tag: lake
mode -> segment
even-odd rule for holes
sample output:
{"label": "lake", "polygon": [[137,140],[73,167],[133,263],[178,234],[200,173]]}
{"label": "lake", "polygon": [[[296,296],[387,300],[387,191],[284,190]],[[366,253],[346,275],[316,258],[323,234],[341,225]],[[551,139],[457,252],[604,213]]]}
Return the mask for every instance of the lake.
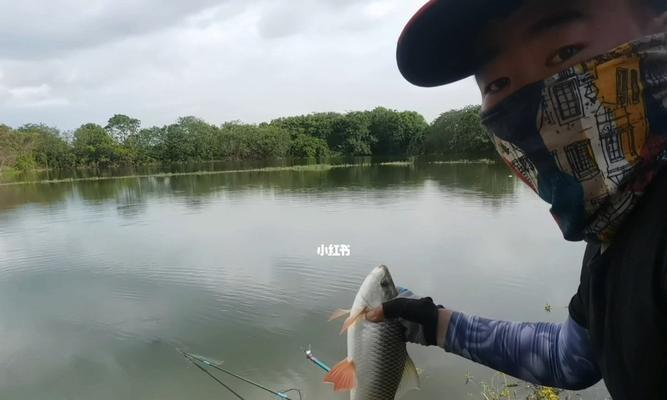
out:
{"label": "lake", "polygon": [[[316,356],[331,365],[346,357],[345,338],[338,335],[340,324],[326,322],[333,310],[349,307],[363,278],[378,264],[388,265],[396,283],[453,309],[500,319],[562,322],[578,282],[584,244],[564,241],[546,206],[502,165],[482,164],[394,164],[165,176],[0,186],[0,396],[4,399],[234,399],[231,394],[185,360],[177,351],[179,347],[224,363],[223,367],[275,389],[301,388],[304,399],[347,399],[322,383],[323,373],[307,361],[302,350],[310,344]],[[443,351],[410,345],[409,351],[422,373],[422,391],[409,393],[406,399],[480,398],[480,381],[491,381],[494,372]],[[220,374],[220,378],[247,399],[271,399],[270,395]],[[350,257],[320,257],[316,250],[323,244],[347,244],[352,251]],[[605,398],[603,385],[582,393],[584,399]],[[478,383],[465,383],[468,374]]]}

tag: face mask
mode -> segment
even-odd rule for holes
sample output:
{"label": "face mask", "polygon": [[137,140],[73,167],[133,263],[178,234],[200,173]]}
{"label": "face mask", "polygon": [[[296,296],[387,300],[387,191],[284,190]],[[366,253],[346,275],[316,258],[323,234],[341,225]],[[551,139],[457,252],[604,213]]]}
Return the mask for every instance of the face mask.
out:
{"label": "face mask", "polygon": [[636,205],[645,190],[667,159],[667,34],[657,34],[626,44],[584,63],[567,69],[543,81],[532,84],[515,93],[481,116],[500,155],[516,174],[552,206],[551,212],[567,240],[578,241],[610,242],[621,224]]}

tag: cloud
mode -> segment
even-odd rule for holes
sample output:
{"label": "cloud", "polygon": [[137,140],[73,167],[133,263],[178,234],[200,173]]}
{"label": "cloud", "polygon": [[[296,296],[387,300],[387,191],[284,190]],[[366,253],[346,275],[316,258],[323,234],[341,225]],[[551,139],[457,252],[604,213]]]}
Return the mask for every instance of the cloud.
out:
{"label": "cloud", "polygon": [[0,0],[0,7],[3,11],[0,15],[0,57],[11,58],[40,58],[59,54],[68,51],[96,45],[165,28],[179,22],[184,17],[220,3],[215,0],[137,0],[68,0],[31,2]]}
{"label": "cloud", "polygon": [[[402,79],[395,66],[395,43],[403,26],[423,0],[391,0],[377,1],[343,0],[194,0],[190,2],[147,0],[128,2],[66,0],[58,2],[62,8],[47,4],[45,9],[31,10],[28,5],[5,2],[0,24],[0,121],[14,126],[30,122],[42,122],[70,130],[86,122],[104,123],[114,113],[124,113],[139,118],[147,125],[168,123],[183,115],[196,115],[216,124],[231,120],[259,122],[282,116],[322,111],[346,111],[384,106],[418,111],[430,119],[451,108],[479,102],[477,90],[470,80],[446,88],[430,89],[415,88]],[[32,20],[31,28],[19,21]],[[11,31],[15,41],[5,37]]]}
{"label": "cloud", "polygon": [[305,0],[272,0],[262,7],[260,18],[258,24],[260,35],[265,38],[281,38],[297,34],[320,35],[337,35],[352,32],[375,29],[379,19],[389,16],[397,9],[397,1],[375,1],[371,2],[355,0],[323,0],[319,1]]}
{"label": "cloud", "polygon": [[53,96],[51,87],[47,84],[42,84],[38,86],[29,86],[17,87],[7,90],[10,101],[14,102],[17,106],[28,107],[61,106],[65,106],[69,104],[69,101],[65,98]]}

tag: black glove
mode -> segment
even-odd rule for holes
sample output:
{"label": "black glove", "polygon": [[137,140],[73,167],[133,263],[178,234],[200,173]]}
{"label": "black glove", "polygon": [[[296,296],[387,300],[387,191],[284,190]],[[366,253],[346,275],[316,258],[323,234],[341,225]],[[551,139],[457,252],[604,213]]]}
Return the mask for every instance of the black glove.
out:
{"label": "black glove", "polygon": [[431,298],[429,297],[419,299],[400,297],[383,304],[383,311],[385,319],[400,319],[406,329],[406,341],[428,346],[433,346],[437,345],[437,335],[439,311],[443,306],[436,306]]}

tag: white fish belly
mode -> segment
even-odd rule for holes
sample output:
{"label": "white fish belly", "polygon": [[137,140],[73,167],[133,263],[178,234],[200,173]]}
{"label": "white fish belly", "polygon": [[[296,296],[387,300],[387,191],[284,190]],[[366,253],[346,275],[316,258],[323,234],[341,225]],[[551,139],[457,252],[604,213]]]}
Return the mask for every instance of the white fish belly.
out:
{"label": "white fish belly", "polygon": [[395,400],[396,393],[402,378],[407,358],[407,353],[402,324],[396,320],[382,323],[373,323],[363,320],[353,326],[348,333],[348,355],[356,364],[357,388],[351,392],[351,400]]}

